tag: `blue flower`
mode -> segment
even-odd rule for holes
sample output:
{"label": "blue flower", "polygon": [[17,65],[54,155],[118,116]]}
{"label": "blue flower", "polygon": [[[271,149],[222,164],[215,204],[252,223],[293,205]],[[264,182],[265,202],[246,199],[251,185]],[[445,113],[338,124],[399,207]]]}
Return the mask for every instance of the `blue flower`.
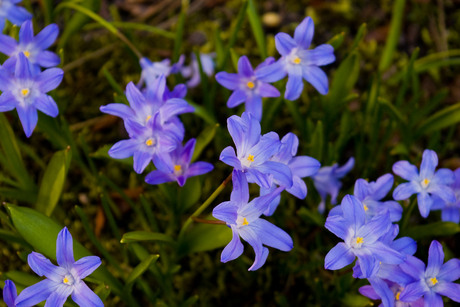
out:
{"label": "blue flower", "polygon": [[339,180],[347,174],[354,166],[354,159],[352,156],[341,168],[337,163],[331,166],[324,167],[320,168],[318,172],[312,178],[314,181],[314,185],[318,192],[321,198],[321,201],[318,208],[319,212],[323,213],[325,209],[325,203],[328,193],[331,197],[331,204],[336,204],[338,194],[342,184]]}
{"label": "blue flower", "polygon": [[386,214],[377,216],[366,223],[366,216],[363,206],[357,198],[351,195],[346,195],[342,201],[343,216],[338,215],[328,216],[324,227],[345,241],[338,244],[330,250],[325,259],[325,268],[332,270],[340,269],[352,263],[357,256],[363,278],[368,278],[374,275],[379,270],[379,261],[390,264],[398,264],[402,262],[404,258],[402,254],[391,248],[380,240],[392,227],[388,211]]}
{"label": "blue flower", "polygon": [[17,296],[17,292],[15,284],[10,280],[5,280],[5,285],[3,289],[3,299],[7,307],[16,307],[15,301]]}
{"label": "blue flower", "polygon": [[53,44],[57,37],[59,32],[58,26],[55,24],[51,24],[47,26],[34,37],[32,20],[27,20],[21,26],[19,34],[19,42],[9,36],[1,34],[0,37],[0,52],[11,57],[4,64],[5,67],[14,67],[17,60],[17,56],[22,53],[28,58],[32,72],[36,72],[40,70],[39,66],[47,68],[57,66],[60,62],[60,58],[55,53],[45,50]]}
{"label": "blue flower", "polygon": [[191,138],[182,148],[182,145],[178,145],[175,150],[167,154],[162,155],[157,159],[155,161],[157,169],[151,172],[146,176],[145,181],[150,184],[160,184],[165,182],[176,181],[182,187],[185,183],[187,178],[194,176],[201,175],[210,172],[213,168],[212,164],[205,162],[196,162],[191,164],[191,160],[195,146],[196,140]]}
{"label": "blue flower", "polygon": [[244,102],[246,112],[251,113],[259,122],[262,117],[262,97],[278,97],[280,94],[278,90],[273,86],[258,79],[255,74],[260,68],[268,65],[273,59],[269,58],[263,63],[257,67],[255,71],[253,69],[247,57],[245,56],[241,56],[238,62],[238,74],[223,72],[216,73],[215,79],[223,86],[234,91],[227,101],[227,107],[232,108]]}
{"label": "blue flower", "polygon": [[456,202],[455,194],[449,186],[454,182],[454,175],[452,171],[448,169],[440,169],[435,172],[436,167],[438,164],[438,157],[434,151],[427,149],[423,153],[422,161],[419,174],[417,167],[411,164],[407,161],[398,161],[393,166],[393,172],[409,182],[398,185],[393,193],[394,200],[403,200],[409,198],[412,194],[417,194],[417,198],[418,206],[421,216],[425,218],[429,215],[433,202],[432,196],[435,195],[447,202]]}
{"label": "blue flower", "polygon": [[264,245],[276,248],[283,251],[290,251],[293,246],[293,242],[290,236],[286,232],[260,217],[267,208],[268,204],[282,191],[282,188],[278,188],[270,194],[256,198],[249,202],[249,192],[246,177],[241,171],[233,170],[233,188],[230,201],[224,202],[215,207],[212,214],[216,218],[225,222],[232,230],[233,237],[229,244],[223,249],[220,260],[224,263],[238,258],[243,253],[243,245],[240,240],[240,236],[253,247],[255,254],[255,260],[253,264],[249,269],[251,271],[259,269],[265,262],[269,251]]}
{"label": "blue flower", "polygon": [[4,28],[6,19],[16,25],[21,25],[25,21],[32,18],[32,14],[25,9],[15,5],[22,0],[2,0],[0,3],[0,33]]}
{"label": "blue flower", "polygon": [[184,87],[177,87],[171,92],[167,89],[165,76],[162,75],[153,81],[151,88],[147,89],[144,95],[131,81],[126,88],[126,96],[130,105],[129,106],[119,103],[114,103],[99,107],[102,112],[117,116],[121,118],[125,121],[130,120],[142,126],[147,126],[153,117],[158,113],[158,121],[162,128],[173,133],[180,142],[184,136],[184,128],[177,115],[189,112],[193,112],[194,108],[187,103],[184,99],[180,98],[184,93]]}
{"label": "blue flower", "polygon": [[160,62],[153,62],[144,57],[140,59],[140,65],[142,69],[141,76],[137,86],[141,86],[144,82],[147,88],[154,86],[154,81],[162,75],[166,77],[173,73],[177,73],[182,65],[184,58],[180,56],[179,62],[172,65],[170,59],[165,59]]}
{"label": "blue flower", "polygon": [[286,87],[285,98],[289,100],[295,100],[299,98],[303,89],[303,79],[310,83],[323,95],[327,94],[328,90],[328,82],[327,75],[318,67],[329,64],[335,61],[334,50],[331,45],[325,44],[319,46],[311,50],[308,50],[312,41],[314,30],[314,25],[313,21],[310,17],[306,17],[297,27],[294,34],[294,38],[285,33],[280,33],[275,36],[275,41],[277,50],[282,56],[278,61],[271,65],[260,69],[256,74],[257,78],[266,82],[274,82],[284,78],[287,73],[288,81]]}
{"label": "blue flower", "polygon": [[139,174],[143,172],[150,162],[159,159],[160,154],[168,153],[174,150],[180,141],[172,131],[164,129],[161,124],[159,118],[160,114],[156,113],[152,118],[148,120],[146,126],[144,126],[128,119],[124,121],[126,130],[130,138],[126,140],[122,140],[114,144],[112,148],[107,152],[111,157],[117,159],[123,159],[133,156],[133,169]]}
{"label": "blue flower", "polygon": [[437,196],[433,196],[433,201],[432,210],[442,210],[442,221],[446,221],[453,222],[458,224],[460,221],[460,167],[454,171],[454,182],[450,186],[455,194],[456,198],[455,202],[446,202]]}
{"label": "blue flower", "polygon": [[423,296],[425,301],[425,306],[443,306],[443,301],[441,296],[446,296],[460,304],[460,284],[452,283],[456,280],[460,278],[460,259],[452,259],[444,264],[444,254],[442,246],[438,241],[433,240],[430,246],[428,256],[428,264],[426,268],[424,263],[416,257],[408,256],[405,262],[400,265],[401,269],[406,273],[413,277],[416,281],[407,285],[401,293],[400,300],[406,302],[412,302]]}
{"label": "blue flower", "polygon": [[58,234],[56,245],[56,258],[59,266],[53,265],[50,260],[39,253],[33,252],[28,256],[28,262],[30,267],[37,275],[46,277],[47,278],[23,290],[16,299],[15,303],[17,307],[32,306],[46,300],[46,306],[63,306],[69,295],[71,295],[73,301],[80,306],[103,306],[101,299],[84,283],[83,279],[89,275],[100,266],[101,262],[100,258],[96,256],[88,256],[75,261],[73,253],[73,244],[72,237],[65,226]]}
{"label": "blue flower", "polygon": [[[299,142],[298,137],[292,133],[287,133],[282,139],[280,148],[278,152],[269,159],[272,161],[282,163],[288,166],[292,174],[292,187],[285,187],[287,192],[300,199],[304,199],[307,195],[307,187],[302,178],[316,174],[321,165],[320,162],[315,159],[308,156],[296,156]],[[270,205],[268,210],[263,214],[268,216],[272,215],[276,209],[280,201],[280,197],[277,197]],[[268,189],[261,187],[261,195],[267,194],[275,189],[277,185],[283,186],[283,183],[274,178],[272,187]]]}
{"label": "blue flower", "polygon": [[377,300],[381,299],[384,307],[394,307],[392,306],[401,307],[424,307],[424,302],[423,298],[419,298],[419,299],[413,302],[407,303],[400,301],[400,297],[402,290],[403,292],[404,287],[396,283],[389,281],[383,281],[379,282],[378,286],[383,286],[383,284],[387,287],[390,295],[391,296],[387,298],[382,296],[377,289],[375,285],[369,285],[363,286],[359,288],[359,292],[363,295],[373,300]]}
{"label": "blue flower", "polygon": [[63,77],[63,73],[62,69],[56,68],[51,68],[36,74],[32,74],[28,60],[24,54],[20,52],[15,67],[14,75],[8,70],[4,68],[0,68],[0,91],[2,91],[0,98],[0,112],[10,111],[16,108],[26,136],[30,137],[37,123],[38,118],[37,109],[46,114],[53,117],[57,116],[59,112],[58,108],[53,98],[46,93],[56,88],[61,82]]}
{"label": "blue flower", "polygon": [[[355,184],[354,190],[354,194],[363,204],[367,219],[369,220],[376,215],[383,214],[388,210],[390,214],[390,218],[392,222],[398,222],[401,218],[403,209],[399,203],[395,201],[386,201],[384,202],[380,201],[391,189],[393,185],[393,175],[389,174],[385,174],[377,179],[375,182],[368,182],[363,179],[358,179]],[[329,215],[337,214],[341,214],[341,206],[336,206],[329,211]]]}
{"label": "blue flower", "polygon": [[220,159],[223,162],[245,173],[249,182],[254,182],[260,186],[266,188],[271,188],[274,178],[285,187],[289,188],[293,185],[291,172],[288,166],[280,162],[270,161],[270,158],[278,152],[280,147],[279,137],[276,133],[271,132],[261,136],[261,129],[260,124],[251,114],[244,112],[241,117],[235,116],[231,116],[227,121],[228,130],[236,146],[237,154],[235,154],[234,148],[230,146],[226,148],[221,152]]}
{"label": "blue flower", "polygon": [[[184,66],[180,68],[180,72],[184,78],[190,78],[186,83],[187,87],[191,88],[195,87],[200,84],[201,80],[200,70],[199,69],[199,65],[194,52],[191,56],[191,64],[188,66]],[[208,54],[200,53],[200,59],[203,71],[203,73],[210,77],[214,74],[214,65],[215,67],[214,60],[215,54],[213,53]]]}

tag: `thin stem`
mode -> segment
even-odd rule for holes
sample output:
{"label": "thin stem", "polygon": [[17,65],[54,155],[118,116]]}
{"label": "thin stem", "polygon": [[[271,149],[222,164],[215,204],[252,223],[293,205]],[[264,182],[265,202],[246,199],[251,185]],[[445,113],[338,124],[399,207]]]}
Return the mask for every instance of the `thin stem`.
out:
{"label": "thin stem", "polygon": [[212,202],[223,190],[231,179],[232,179],[232,172],[220,185],[208,198],[185,222],[179,234],[179,240],[181,239],[187,229],[195,218],[203,212]]}
{"label": "thin stem", "polygon": [[222,221],[218,220],[208,220],[195,217],[192,217],[192,219],[194,222],[208,224],[218,224],[225,225],[226,223]]}

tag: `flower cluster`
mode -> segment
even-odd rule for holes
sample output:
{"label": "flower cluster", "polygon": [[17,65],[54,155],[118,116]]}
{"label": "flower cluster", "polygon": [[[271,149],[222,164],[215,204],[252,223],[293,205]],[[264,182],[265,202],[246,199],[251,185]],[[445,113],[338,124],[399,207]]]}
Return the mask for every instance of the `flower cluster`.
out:
{"label": "flower cluster", "polygon": [[[51,24],[47,26],[35,36],[34,35],[32,20],[27,20],[22,23],[19,33],[19,42],[7,35],[0,34],[0,52],[10,57],[0,66],[0,89],[2,93],[0,97],[0,112],[8,111],[16,109],[25,133],[27,137],[30,137],[37,124],[38,117],[37,110],[53,117],[57,116],[59,112],[56,102],[47,93],[55,88],[61,83],[63,76],[63,70],[55,67],[60,63],[60,58],[54,53],[47,50],[54,42],[58,35],[59,30],[56,24]],[[0,13],[2,7],[6,6],[9,1],[4,1],[0,3]],[[15,7],[14,11],[22,12],[19,8]],[[40,68],[46,68],[43,72]]]}
{"label": "flower cluster", "polygon": [[180,186],[184,185],[188,177],[204,174],[212,170],[213,166],[206,162],[190,163],[195,145],[195,139],[191,139],[182,147],[182,142],[184,138],[185,128],[177,115],[195,111],[184,99],[186,92],[186,87],[180,84],[171,91],[167,88],[165,75],[162,74],[155,78],[145,77],[146,87],[142,92],[131,81],[126,88],[126,96],[130,105],[115,103],[109,104],[100,108],[102,112],[117,116],[123,119],[129,139],[117,142],[108,152],[111,157],[118,159],[133,157],[134,169],[137,173],[142,173],[152,160],[157,169],[147,175],[146,182],[152,184],[158,184],[170,181],[177,181]]}
{"label": "flower cluster", "polygon": [[20,307],[33,306],[45,300],[46,300],[46,306],[63,306],[70,294],[73,301],[80,306],[104,306],[101,300],[85,283],[82,279],[89,275],[100,266],[101,262],[100,258],[96,256],[88,256],[75,261],[73,253],[73,241],[70,233],[65,226],[59,233],[56,242],[56,257],[58,266],[53,265],[46,257],[39,253],[33,252],[28,256],[28,262],[30,267],[37,275],[46,277],[47,278],[31,286],[26,288],[18,295],[14,283],[9,280],[5,280],[5,286],[3,290],[3,298],[8,307]]}
{"label": "flower cluster", "polygon": [[4,31],[3,30],[5,26],[5,21],[8,20],[12,23],[19,26],[25,21],[31,19],[32,15],[25,9],[15,5],[21,2],[21,0],[2,0],[0,3],[0,31]]}
{"label": "flower cluster", "polygon": [[[325,226],[330,231],[343,240],[330,250],[325,259],[325,268],[333,270],[343,268],[357,259],[353,271],[354,278],[367,278],[371,285],[359,288],[362,294],[372,299],[381,299],[383,306],[443,306],[441,295],[446,296],[460,303],[460,285],[452,283],[460,277],[460,260],[452,259],[443,265],[444,256],[441,244],[434,240],[430,247],[427,268],[422,261],[413,256],[416,251],[416,242],[408,237],[396,238],[399,232],[399,226],[391,223],[400,221],[402,214],[402,206],[394,200],[382,201],[391,189],[394,181],[392,174],[384,174],[373,183],[360,178],[355,183],[354,194],[345,196],[341,204],[330,211]],[[458,195],[457,173],[447,169],[435,170],[439,160],[435,152],[428,149],[424,151],[420,171],[407,161],[396,162],[393,166],[393,172],[410,182],[398,184],[393,193],[393,199],[402,201],[417,193],[417,202],[422,217],[426,218],[431,209],[443,209],[443,220],[455,220],[459,215],[456,195]]]}
{"label": "flower cluster", "polygon": [[285,33],[278,33],[275,38],[276,47],[281,56],[276,62],[274,58],[268,58],[254,70],[246,56],[242,56],[238,62],[238,74],[233,74],[222,72],[216,73],[216,80],[223,86],[234,91],[227,102],[227,107],[232,108],[245,101],[246,112],[252,113],[254,117],[260,121],[262,114],[262,97],[280,97],[279,91],[268,83],[283,79],[288,74],[288,79],[284,97],[288,100],[295,100],[299,98],[303,89],[303,79],[310,83],[324,96],[328,91],[328,80],[326,74],[318,67],[335,62],[334,50],[332,46],[327,44],[320,45],[314,49],[309,50],[314,31],[314,23],[310,17],[306,17],[295,30],[294,38]]}

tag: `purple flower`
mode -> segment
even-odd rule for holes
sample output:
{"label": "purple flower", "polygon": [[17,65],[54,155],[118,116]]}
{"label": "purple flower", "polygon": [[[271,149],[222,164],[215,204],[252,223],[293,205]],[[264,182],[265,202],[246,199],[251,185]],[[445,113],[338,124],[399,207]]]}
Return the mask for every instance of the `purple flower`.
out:
{"label": "purple flower", "polygon": [[[192,88],[197,86],[201,81],[201,77],[198,62],[194,53],[191,56],[191,64],[188,66],[184,66],[180,68],[180,72],[184,78],[190,78],[186,83],[188,88]],[[214,65],[215,67],[214,61],[215,53],[206,54],[202,53],[200,55],[200,59],[203,71],[203,73],[210,77],[214,74]]]}
{"label": "purple flower", "polygon": [[26,136],[30,137],[37,123],[38,118],[37,109],[46,114],[53,117],[57,116],[59,112],[58,108],[53,98],[46,93],[56,88],[61,82],[63,77],[63,73],[62,69],[56,68],[51,68],[36,74],[32,74],[28,60],[24,54],[20,52],[15,67],[14,75],[9,71],[0,67],[0,90],[3,92],[0,97],[0,112],[10,111],[16,108],[20,120],[23,126]]}
{"label": "purple flower", "polygon": [[[358,179],[355,184],[354,190],[354,194],[363,204],[367,219],[369,220],[376,215],[383,214],[388,210],[390,214],[390,218],[392,222],[398,222],[401,218],[403,209],[399,203],[395,201],[386,201],[384,202],[380,201],[391,189],[393,185],[393,175],[389,174],[385,174],[377,179],[375,182],[368,182],[363,179]],[[329,211],[329,215],[337,214],[341,214],[341,206],[336,206]]]}
{"label": "purple flower", "polygon": [[177,73],[182,65],[184,58],[182,57],[180,58],[178,63],[171,65],[171,61],[169,59],[165,59],[160,62],[153,62],[148,59],[144,57],[140,59],[140,65],[142,69],[141,77],[138,83],[139,88],[144,82],[147,88],[149,88],[154,85],[154,81],[162,75],[166,77],[173,73]]}
{"label": "purple flower", "polygon": [[278,97],[280,94],[278,90],[273,86],[258,79],[255,74],[260,68],[268,65],[268,63],[273,62],[273,58],[268,58],[265,62],[259,65],[254,71],[247,57],[245,56],[241,56],[238,62],[238,74],[223,72],[216,73],[215,79],[223,86],[234,91],[227,102],[227,107],[232,108],[244,102],[246,112],[251,113],[259,122],[262,117],[262,97]]}
{"label": "purple flower", "polygon": [[158,121],[164,130],[168,130],[175,134],[180,143],[184,135],[184,128],[177,115],[189,112],[193,112],[194,108],[187,103],[183,98],[175,98],[183,95],[183,87],[177,87],[171,92],[167,89],[165,77],[162,75],[154,80],[152,86],[143,94],[131,81],[126,88],[126,96],[130,105],[129,106],[119,103],[114,103],[99,107],[101,111],[122,118],[124,121],[129,120],[137,123],[142,126],[147,126],[153,117],[158,113]]}
{"label": "purple flower", "polygon": [[456,202],[455,194],[449,186],[454,182],[454,175],[452,171],[448,169],[440,169],[435,172],[436,167],[438,164],[438,157],[434,151],[427,149],[423,152],[422,161],[419,174],[417,167],[411,164],[407,161],[398,161],[393,166],[393,172],[409,182],[398,185],[393,193],[394,200],[403,200],[409,198],[412,194],[417,194],[418,207],[421,215],[425,218],[429,215],[433,202],[432,196],[435,195],[447,202]]}
{"label": "purple flower", "polygon": [[0,3],[0,32],[4,29],[6,19],[12,23],[16,25],[21,25],[25,21],[32,18],[32,14],[25,9],[15,5],[22,0],[2,0]]}
{"label": "purple flower", "polygon": [[28,262],[30,267],[37,275],[46,277],[47,278],[23,290],[16,299],[16,307],[32,306],[46,300],[46,306],[63,306],[69,295],[71,295],[73,301],[80,306],[103,306],[101,299],[84,283],[83,279],[92,273],[101,263],[100,257],[94,256],[86,256],[75,262],[73,252],[73,244],[72,237],[65,226],[58,234],[56,245],[56,258],[59,266],[53,265],[50,260],[39,253],[33,252],[28,256]]}
{"label": "purple flower", "polygon": [[55,53],[45,50],[53,44],[57,37],[59,32],[58,26],[55,24],[51,24],[47,26],[34,37],[33,25],[31,20],[27,20],[22,25],[19,32],[19,42],[9,36],[1,34],[0,37],[0,52],[10,56],[10,59],[5,62],[4,67],[14,67],[17,60],[17,56],[22,53],[28,58],[32,71],[37,73],[40,69],[39,66],[47,68],[57,66],[60,62],[60,58]]}
{"label": "purple flower", "polygon": [[161,126],[158,112],[147,123],[145,127],[136,122],[129,120],[130,119],[125,120],[125,127],[130,138],[126,140],[122,140],[114,144],[112,148],[107,152],[111,157],[117,159],[123,159],[133,156],[133,168],[138,174],[142,173],[149,163],[153,160],[159,159],[159,154],[168,153],[175,149],[180,141],[172,131],[166,130]]}
{"label": "purple flower", "polygon": [[369,285],[363,286],[359,288],[359,292],[363,295],[373,300],[377,300],[381,299],[383,303],[379,306],[390,307],[424,307],[424,302],[423,297],[413,302],[404,302],[400,301],[400,297],[402,290],[403,292],[404,287],[396,283],[389,281],[383,281],[389,290],[391,297],[387,300],[379,294],[374,285]]}
{"label": "purple flower", "polygon": [[357,198],[351,195],[346,195],[342,201],[343,216],[337,215],[329,216],[326,221],[325,227],[344,241],[338,244],[330,250],[325,259],[325,268],[332,270],[340,269],[350,264],[358,257],[359,263],[363,278],[368,278],[373,276],[379,270],[379,262],[394,264],[398,264],[402,262],[404,258],[402,254],[391,248],[380,240],[391,228],[392,224],[389,218],[389,213],[377,216],[366,223],[366,216],[363,206]]}
{"label": "purple flower", "polygon": [[278,188],[270,194],[256,198],[249,202],[249,192],[246,177],[241,171],[233,170],[233,188],[230,201],[224,202],[215,207],[212,214],[216,218],[225,222],[232,230],[233,237],[229,244],[223,250],[221,256],[221,262],[225,262],[233,260],[239,257],[243,251],[243,245],[240,240],[240,236],[253,247],[255,254],[255,260],[253,264],[249,269],[251,271],[259,269],[265,262],[269,251],[264,245],[276,248],[283,251],[290,251],[293,246],[293,242],[290,236],[286,232],[260,217],[267,208],[268,204],[281,192],[283,188]]}
{"label": "purple flower", "polygon": [[460,167],[454,171],[454,182],[450,186],[455,194],[456,198],[456,202],[446,202],[436,196],[433,196],[433,201],[432,210],[438,210],[438,209],[442,210],[442,221],[446,221],[453,222],[458,224],[460,221]]}
{"label": "purple flower", "polygon": [[168,154],[161,155],[155,162],[157,169],[151,172],[146,176],[145,181],[150,184],[160,184],[165,182],[176,181],[182,187],[185,183],[187,178],[194,176],[201,175],[210,172],[213,168],[212,164],[205,162],[196,162],[191,164],[191,160],[195,146],[196,140],[191,138],[184,146],[180,145],[173,151]]}
{"label": "purple flower", "polygon": [[336,204],[338,194],[342,184],[339,180],[347,174],[354,166],[354,159],[352,156],[341,168],[337,163],[331,166],[324,167],[320,168],[316,175],[311,178],[314,180],[314,185],[318,192],[321,198],[321,201],[318,208],[319,212],[323,213],[325,209],[325,203],[328,193],[331,197],[331,204]]}
{"label": "purple flower", "polygon": [[[304,199],[307,194],[307,187],[302,178],[316,174],[321,165],[320,162],[315,159],[308,156],[296,156],[299,142],[298,137],[292,133],[287,133],[282,139],[280,149],[275,155],[270,158],[270,161],[282,163],[288,166],[292,174],[292,181],[293,183],[291,187],[285,187],[287,192],[300,199]],[[272,215],[276,209],[280,201],[280,197],[277,197],[270,205],[268,210],[263,214],[268,216]],[[283,186],[283,183],[274,178],[272,187],[269,189],[265,189],[261,186],[261,195],[267,194],[275,189],[277,185]]]}
{"label": "purple flower", "polygon": [[408,284],[401,293],[400,298],[401,301],[412,302],[423,296],[425,301],[425,306],[435,307],[439,306],[443,306],[443,301],[441,296],[446,296],[460,304],[460,285],[452,282],[460,278],[460,259],[452,259],[444,264],[444,254],[442,246],[438,241],[433,240],[430,246],[428,256],[428,264],[426,268],[424,263],[416,257],[408,256],[405,262],[400,265],[401,269],[416,280],[412,283]]}
{"label": "purple flower", "polygon": [[306,17],[297,27],[294,34],[294,38],[285,33],[278,33],[275,37],[276,48],[282,56],[278,61],[271,65],[260,69],[256,74],[257,78],[266,82],[273,82],[281,79],[288,75],[288,81],[286,87],[285,98],[289,100],[295,100],[299,98],[303,89],[303,79],[310,83],[323,95],[327,94],[328,90],[328,82],[327,75],[318,67],[329,64],[335,61],[334,50],[331,45],[325,44],[319,46],[312,50],[308,50],[312,41],[314,30],[314,25],[313,21],[310,17]]}
{"label": "purple flower", "polygon": [[7,307],[16,307],[15,301],[17,296],[17,292],[15,284],[10,280],[5,280],[5,285],[3,289],[3,299]]}
{"label": "purple flower", "polygon": [[261,129],[260,124],[251,114],[244,112],[241,117],[235,116],[231,116],[227,121],[228,130],[236,146],[237,154],[235,152],[234,148],[230,146],[226,148],[221,152],[220,159],[223,162],[246,174],[248,181],[253,182],[264,188],[271,188],[274,179],[283,186],[289,188],[292,186],[292,175],[288,165],[278,162],[268,160],[279,151],[280,145],[279,137],[276,133],[271,132],[261,136]]}

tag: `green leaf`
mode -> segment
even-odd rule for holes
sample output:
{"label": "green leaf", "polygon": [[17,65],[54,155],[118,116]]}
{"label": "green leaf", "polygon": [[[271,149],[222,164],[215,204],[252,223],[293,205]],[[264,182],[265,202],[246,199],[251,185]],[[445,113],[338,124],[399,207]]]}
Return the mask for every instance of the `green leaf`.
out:
{"label": "green leaf", "polygon": [[322,121],[318,121],[315,129],[312,136],[311,146],[310,147],[311,156],[320,161],[321,161],[323,157],[324,137],[324,133]]}
{"label": "green leaf", "polygon": [[265,39],[265,34],[264,34],[261,21],[256,9],[255,0],[249,0],[248,3],[247,13],[251,28],[255,38],[261,58],[263,61],[267,57],[267,53]]}
{"label": "green leaf", "polygon": [[456,223],[450,222],[436,222],[425,225],[417,226],[413,226],[409,228],[402,232],[401,236],[408,236],[414,239],[414,240],[418,240],[424,238],[428,238],[442,236],[452,236],[460,232],[460,225]]}
{"label": "green leaf", "polygon": [[12,129],[3,113],[0,113],[0,140],[1,150],[0,154],[4,155],[4,161],[6,162],[1,165],[19,182],[22,189],[27,190],[34,190],[36,189],[35,185],[29,175],[22,159],[18,144],[17,144],[15,136]]}
{"label": "green leaf", "polygon": [[136,280],[138,278],[147,270],[152,263],[156,262],[156,261],[159,257],[159,255],[150,255],[147,257],[138,264],[129,275],[126,281],[125,289],[126,288],[128,288],[132,286]]}
{"label": "green leaf", "polygon": [[182,1],[182,4],[180,13],[176,26],[176,30],[174,43],[174,47],[172,61],[175,62],[179,59],[182,47],[183,37],[184,28],[185,24],[185,19],[188,9],[189,4],[188,1]]}
{"label": "green leaf", "polygon": [[216,131],[219,126],[219,124],[215,124],[207,127],[200,133],[196,139],[195,149],[191,160],[192,162],[197,160],[203,151],[206,146],[212,141],[216,133]]}
{"label": "green leaf", "polygon": [[368,299],[368,298],[358,294],[351,294],[349,293],[345,295],[345,296],[341,301],[345,307],[346,306],[361,307],[371,306],[373,305],[372,301]]}
{"label": "green leaf", "polygon": [[[115,22],[111,22],[112,25],[117,28],[124,29],[129,29],[143,31],[153,33],[170,39],[174,39],[176,37],[174,33],[167,31],[163,29],[146,24],[140,23],[128,22],[124,22],[119,21]],[[85,26],[85,29],[90,29],[103,27],[102,25],[98,23],[93,23],[95,24],[90,24],[87,26]]]}
{"label": "green leaf", "polygon": [[[18,232],[34,249],[34,250],[43,254],[47,257],[56,260],[56,240],[59,233],[63,227],[50,218],[35,210],[30,208],[16,206],[11,204],[6,204],[10,216],[14,226]],[[131,304],[133,304],[132,300],[123,293],[121,283],[111,275],[107,269],[101,265],[98,269],[91,274],[91,277],[103,281],[112,288],[115,293]],[[91,253],[76,240],[74,239],[73,243],[75,260],[91,255]],[[135,307],[137,305],[134,301]]]}
{"label": "green leaf", "polygon": [[175,244],[175,241],[169,236],[162,233],[157,233],[146,231],[132,231],[134,232],[129,232],[124,234],[121,239],[120,243],[129,243],[141,241],[158,241],[165,242],[171,244]]}
{"label": "green leaf", "polygon": [[307,208],[303,207],[299,209],[298,214],[301,217],[315,224],[320,227],[323,227],[325,223],[325,220],[323,216],[316,210],[308,210]]}
{"label": "green leaf", "polygon": [[45,171],[40,188],[36,205],[36,209],[48,216],[50,216],[59,200],[65,182],[71,159],[71,155],[70,146],[65,150],[59,151],[53,155]]}
{"label": "green leaf", "polygon": [[343,32],[338,34],[337,34],[328,41],[327,44],[330,44],[335,50],[342,45],[343,42],[345,37],[345,33]]}
{"label": "green leaf", "polygon": [[433,132],[456,124],[460,122],[460,103],[458,103],[441,110],[434,114],[421,123],[418,129],[417,133],[420,135],[427,133]]}
{"label": "green leaf", "polygon": [[383,53],[380,60],[379,67],[379,71],[381,72],[387,69],[391,63],[398,42],[400,38],[400,34],[404,15],[405,0],[396,0],[393,5],[392,14],[392,20],[391,20],[389,33],[387,38]]}
{"label": "green leaf", "polygon": [[194,177],[187,179],[186,183],[179,191],[178,199],[179,209],[182,213],[184,211],[198,202],[201,196],[202,191],[201,186],[201,180],[197,177]]}
{"label": "green leaf", "polygon": [[198,224],[191,228],[189,230],[182,238],[182,239],[179,243],[178,251],[178,255],[183,256],[195,252],[199,252],[211,250],[222,247],[229,243],[232,237],[232,233],[231,229],[223,225],[202,224]]}

